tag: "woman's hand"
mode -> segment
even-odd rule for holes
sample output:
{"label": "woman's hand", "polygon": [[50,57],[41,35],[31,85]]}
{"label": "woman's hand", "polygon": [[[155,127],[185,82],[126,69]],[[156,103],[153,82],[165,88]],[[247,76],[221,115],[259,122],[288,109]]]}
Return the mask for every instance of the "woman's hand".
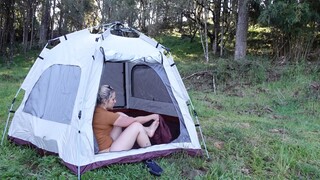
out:
{"label": "woman's hand", "polygon": [[152,113],[153,117],[152,119],[156,121],[160,121],[159,120],[160,115],[158,114],[153,114]]}

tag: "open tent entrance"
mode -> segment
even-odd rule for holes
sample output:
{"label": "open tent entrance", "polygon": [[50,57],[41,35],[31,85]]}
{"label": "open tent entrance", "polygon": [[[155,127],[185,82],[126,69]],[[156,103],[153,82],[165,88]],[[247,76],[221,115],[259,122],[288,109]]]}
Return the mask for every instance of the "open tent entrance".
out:
{"label": "open tent entrance", "polygon": [[[116,62],[105,62],[104,64],[100,82],[100,86],[107,84],[111,86],[115,89],[117,102],[115,103],[114,111],[121,112],[133,117],[146,115],[154,113],[160,114],[162,116],[165,123],[169,128],[172,137],[170,141],[178,140],[181,133],[181,127],[186,131],[185,127],[181,125],[182,118],[181,117],[181,113],[173,96],[173,94],[167,86],[170,86],[167,76],[163,75],[162,71],[164,71],[163,66],[157,64],[149,63]],[[182,138],[190,140],[189,138]]]}

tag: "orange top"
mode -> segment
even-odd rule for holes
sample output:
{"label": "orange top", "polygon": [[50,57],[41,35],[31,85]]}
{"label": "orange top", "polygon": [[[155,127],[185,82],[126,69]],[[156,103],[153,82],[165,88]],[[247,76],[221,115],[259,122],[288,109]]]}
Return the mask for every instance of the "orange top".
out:
{"label": "orange top", "polygon": [[111,131],[112,131],[114,122],[115,122],[120,115],[116,113],[112,112],[106,110],[101,107],[97,106],[95,109],[94,115],[93,118],[93,130],[99,147],[99,151],[101,151],[109,148],[111,145],[113,141],[110,135]]}

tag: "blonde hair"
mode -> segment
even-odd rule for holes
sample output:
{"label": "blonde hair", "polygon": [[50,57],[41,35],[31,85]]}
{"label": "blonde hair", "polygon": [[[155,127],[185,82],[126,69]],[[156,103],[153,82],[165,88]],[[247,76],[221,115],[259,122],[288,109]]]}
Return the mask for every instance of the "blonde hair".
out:
{"label": "blonde hair", "polygon": [[102,85],[99,90],[97,98],[97,104],[102,104],[104,100],[109,100],[112,96],[112,94],[116,91],[109,85]]}

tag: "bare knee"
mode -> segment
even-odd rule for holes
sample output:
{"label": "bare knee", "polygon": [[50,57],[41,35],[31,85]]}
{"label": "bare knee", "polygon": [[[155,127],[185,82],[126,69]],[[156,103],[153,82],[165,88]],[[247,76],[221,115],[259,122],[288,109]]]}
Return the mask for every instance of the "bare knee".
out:
{"label": "bare knee", "polygon": [[137,129],[138,130],[143,130],[143,125],[142,124],[137,122],[133,122],[133,123],[128,126],[128,127]]}

